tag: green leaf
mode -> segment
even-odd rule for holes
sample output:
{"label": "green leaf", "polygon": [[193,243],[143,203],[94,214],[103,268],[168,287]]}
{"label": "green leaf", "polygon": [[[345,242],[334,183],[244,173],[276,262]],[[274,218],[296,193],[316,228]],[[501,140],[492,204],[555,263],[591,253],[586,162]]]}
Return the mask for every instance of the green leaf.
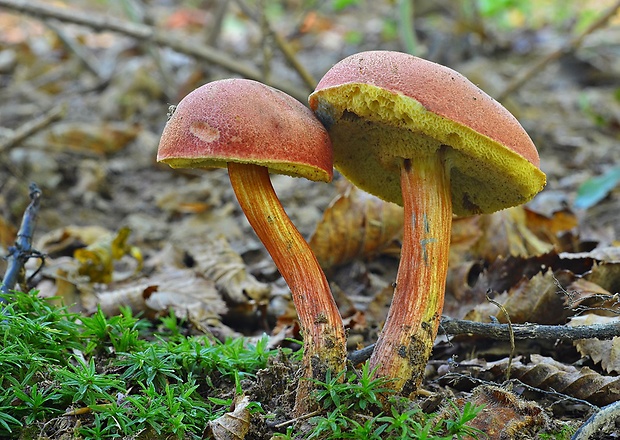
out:
{"label": "green leaf", "polygon": [[339,11],[345,9],[350,6],[356,5],[360,3],[360,0],[334,0],[332,5],[334,10]]}
{"label": "green leaf", "polygon": [[592,207],[605,198],[620,182],[620,167],[614,167],[601,176],[594,177],[586,181],[579,187],[576,198],[574,203],[574,207],[580,209],[586,209]]}

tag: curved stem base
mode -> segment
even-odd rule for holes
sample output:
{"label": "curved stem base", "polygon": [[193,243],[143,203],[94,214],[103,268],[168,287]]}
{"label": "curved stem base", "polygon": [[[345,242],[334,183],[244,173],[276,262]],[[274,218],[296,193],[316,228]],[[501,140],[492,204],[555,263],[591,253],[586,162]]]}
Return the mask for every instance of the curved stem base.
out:
{"label": "curved stem base", "polygon": [[268,251],[291,291],[294,304],[298,314],[304,341],[303,375],[297,392],[296,411],[299,415],[312,406],[308,393],[313,387],[312,382],[303,378],[324,379],[326,371],[331,370],[335,375],[344,370],[346,357],[346,337],[342,319],[332,295],[326,278],[312,250],[287,215],[275,193],[266,167],[249,164],[229,163],[228,167],[230,180],[239,203],[253,229]]}
{"label": "curved stem base", "polygon": [[377,368],[376,375],[393,379],[389,386],[399,392],[410,393],[419,388],[436,336],[443,307],[449,252],[452,217],[452,206],[449,176],[440,153],[412,160],[405,159],[401,168],[401,184],[403,196],[404,218],[403,241],[394,295],[383,330],[369,362],[371,368]]}

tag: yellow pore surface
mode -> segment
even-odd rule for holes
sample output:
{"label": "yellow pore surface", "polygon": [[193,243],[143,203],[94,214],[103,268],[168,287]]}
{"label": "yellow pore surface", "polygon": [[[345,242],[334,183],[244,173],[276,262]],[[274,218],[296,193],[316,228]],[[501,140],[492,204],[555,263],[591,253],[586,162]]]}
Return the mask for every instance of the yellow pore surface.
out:
{"label": "yellow pore surface", "polygon": [[[490,138],[468,127],[429,111],[417,100],[373,85],[357,83],[350,83],[317,91],[310,96],[310,103],[315,113],[328,129],[334,149],[334,163],[336,168],[357,186],[385,200],[402,205],[400,181],[400,168],[405,157],[414,160],[422,155],[436,154],[441,148],[451,182],[453,210],[455,214],[463,216],[482,213],[489,213],[527,202],[544,187],[546,180],[544,173],[536,166],[519,154]],[[524,131],[517,136],[527,136]]]}

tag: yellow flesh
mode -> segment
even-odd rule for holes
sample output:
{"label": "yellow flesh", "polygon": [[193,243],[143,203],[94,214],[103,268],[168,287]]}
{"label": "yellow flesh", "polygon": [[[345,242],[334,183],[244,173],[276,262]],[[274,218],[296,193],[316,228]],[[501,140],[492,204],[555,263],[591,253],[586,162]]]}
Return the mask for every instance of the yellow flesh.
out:
{"label": "yellow flesh", "polygon": [[331,176],[324,170],[319,167],[305,166],[302,164],[280,161],[272,161],[259,159],[253,160],[235,160],[228,158],[217,159],[217,158],[200,159],[192,158],[171,158],[160,161],[167,164],[173,168],[227,168],[228,162],[241,163],[257,165],[267,167],[271,173],[288,175],[294,177],[303,177],[313,181],[331,182]]}
{"label": "yellow flesh", "polygon": [[458,215],[467,215],[492,212],[521,204],[529,200],[545,186],[545,175],[537,167],[521,156],[488,137],[450,120],[428,111],[417,101],[403,95],[388,92],[378,87],[366,84],[349,84],[321,90],[312,95],[318,99],[318,106],[314,111],[327,127],[334,146],[334,166],[359,187],[384,199],[402,205],[399,166],[401,158],[415,158],[438,150],[443,145],[450,147],[444,153],[452,184],[452,200],[454,212]]}

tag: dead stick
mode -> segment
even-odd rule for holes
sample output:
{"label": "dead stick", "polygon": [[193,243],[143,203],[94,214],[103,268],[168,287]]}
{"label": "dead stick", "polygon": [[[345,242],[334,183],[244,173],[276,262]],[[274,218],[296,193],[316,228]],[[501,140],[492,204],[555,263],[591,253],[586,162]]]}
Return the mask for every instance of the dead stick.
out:
{"label": "dead stick", "polygon": [[502,101],[526,83],[530,79],[540,71],[544,69],[548,64],[558,59],[563,55],[577,49],[588,35],[605,26],[610,19],[615,15],[620,6],[620,1],[618,1],[582,32],[572,38],[561,47],[550,53],[541,59],[519,75],[510,83],[506,87],[496,98],[498,101]]}
{"label": "dead stick", "polygon": [[[28,259],[39,254],[32,249],[32,241],[39,209],[41,196],[41,191],[35,183],[30,184],[30,203],[24,212],[21,225],[17,235],[17,239],[14,247],[9,248],[10,253],[8,257],[8,261],[7,268],[0,287],[0,291],[4,294],[8,294],[13,290],[24,270],[24,266]],[[0,303],[6,302],[6,298],[0,297]]]}
{"label": "dead stick", "polygon": [[578,430],[573,436],[571,440],[586,440],[596,438],[601,438],[599,433],[604,432],[612,433],[608,430],[615,425],[620,415],[620,402],[615,402],[602,408],[588,419]]}
{"label": "dead stick", "polygon": [[[268,18],[264,17],[267,32],[271,34],[275,43],[289,64],[296,72],[310,90],[314,90],[317,84],[316,80],[312,75],[297,58],[293,49],[289,43],[280,33],[276,31]],[[254,21],[259,22],[260,20],[257,15],[244,0],[237,0],[238,5],[244,13],[253,19]]]}
{"label": "dead stick", "polygon": [[68,49],[74,53],[82,64],[102,82],[106,80],[106,76],[102,73],[102,69],[99,67],[99,63],[97,59],[85,50],[83,48],[80,44],[59,26],[57,20],[46,20],[46,25],[57,35],[60,40]]}
{"label": "dead stick", "polygon": [[[140,41],[149,41],[163,47],[167,47],[179,52],[220,66],[227,70],[238,74],[246,78],[261,81],[263,72],[253,66],[238,61],[229,55],[200,43],[174,37],[166,33],[144,24],[130,22],[116,18],[111,18],[91,13],[83,13],[70,8],[61,8],[30,0],[0,0],[0,6],[9,9],[31,16],[43,19],[57,19],[63,22],[85,26],[97,31],[110,31],[132,37]],[[307,101],[308,90],[303,90],[299,87],[277,78],[273,79],[267,83],[289,94],[304,103]]]}
{"label": "dead stick", "polygon": [[61,104],[52,108],[42,115],[32,120],[25,123],[18,128],[6,139],[0,141],[0,153],[1,153],[12,148],[37,132],[48,126],[52,123],[63,118],[66,112],[66,104]]}
{"label": "dead stick", "polygon": [[[562,325],[516,324],[509,325],[505,324],[486,323],[443,317],[440,326],[440,333],[452,335],[463,335],[467,334],[497,340],[510,341],[511,326],[514,336],[514,340],[520,340],[527,339],[572,341],[580,339],[594,339],[607,340],[620,335],[620,321],[615,323],[572,326]],[[354,364],[362,363],[369,358],[375,345],[373,344],[360,350],[350,353],[347,358]]]}

